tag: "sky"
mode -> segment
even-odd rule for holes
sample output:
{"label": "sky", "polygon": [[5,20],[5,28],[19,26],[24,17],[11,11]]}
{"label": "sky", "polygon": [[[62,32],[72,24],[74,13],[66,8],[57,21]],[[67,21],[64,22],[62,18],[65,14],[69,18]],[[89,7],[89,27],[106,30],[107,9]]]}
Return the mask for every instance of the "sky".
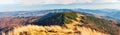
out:
{"label": "sky", "polygon": [[0,12],[11,11],[16,11],[29,10],[35,10],[48,9],[62,8],[74,8],[72,9],[77,8],[90,9],[120,9],[120,0],[0,0]]}

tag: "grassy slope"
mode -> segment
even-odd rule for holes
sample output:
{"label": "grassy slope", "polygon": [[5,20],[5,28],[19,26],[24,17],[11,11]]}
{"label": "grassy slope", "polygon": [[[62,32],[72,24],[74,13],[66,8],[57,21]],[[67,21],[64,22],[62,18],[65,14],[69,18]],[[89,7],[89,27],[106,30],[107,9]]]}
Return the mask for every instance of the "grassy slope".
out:
{"label": "grassy slope", "polygon": [[[79,17],[77,13],[73,12],[62,12],[58,13],[53,13],[55,14],[41,21],[36,22],[37,24],[35,25],[52,25],[50,26],[37,26],[31,25],[20,27],[14,29],[13,31],[9,32],[10,35],[14,35],[15,33],[15,35],[19,34],[17,35],[22,34],[29,34],[34,35],[37,34],[35,35],[41,34],[45,34],[43,35],[50,34],[58,34],[56,35],[61,34],[69,34],[76,35],[74,34],[88,35],[104,35],[104,33],[108,33],[112,35],[117,35],[118,31],[117,27],[114,25],[114,23],[104,19],[99,18],[92,16],[87,16],[79,14]],[[63,25],[62,26],[58,26],[59,25]],[[57,25],[57,26],[53,26],[56,25]],[[42,33],[41,31],[42,28]],[[112,27],[113,25],[114,27]],[[115,29],[113,28],[115,27]],[[48,30],[49,29],[51,30]],[[101,32],[103,33],[100,33]]]}
{"label": "grassy slope", "polygon": [[88,28],[94,29],[98,31],[106,33],[110,33],[112,35],[117,35],[119,33],[119,29],[116,25],[115,22],[104,19],[100,18],[97,18],[93,16],[83,16],[81,22],[85,23],[83,25],[86,27],[90,27]]}
{"label": "grassy slope", "polygon": [[[75,20],[76,22],[76,17],[78,17],[76,13],[74,12],[61,12],[59,13],[50,13],[46,15],[46,16],[41,18],[41,19],[36,20],[33,24],[40,25],[64,25],[66,23],[71,23],[71,20]],[[49,15],[51,16],[48,16]]]}
{"label": "grassy slope", "polygon": [[[16,28],[12,31],[8,32],[8,35],[109,35],[107,34],[101,33],[94,30],[89,29],[91,28],[80,27],[76,26],[76,28],[74,30],[72,29],[67,28],[59,26],[41,26],[31,25],[27,25],[29,26],[25,26]],[[4,33],[3,32],[3,34],[4,34]]]}

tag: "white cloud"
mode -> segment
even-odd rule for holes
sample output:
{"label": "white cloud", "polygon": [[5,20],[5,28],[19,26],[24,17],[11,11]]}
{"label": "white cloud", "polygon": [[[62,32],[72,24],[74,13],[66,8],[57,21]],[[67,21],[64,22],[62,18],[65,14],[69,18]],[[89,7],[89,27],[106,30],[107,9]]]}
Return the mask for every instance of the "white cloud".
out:
{"label": "white cloud", "polygon": [[21,3],[26,4],[67,4],[74,3],[76,1],[74,0],[22,0]]}
{"label": "white cloud", "polygon": [[27,5],[36,4],[65,4],[78,3],[109,3],[118,2],[120,0],[21,0],[21,3],[24,4],[29,4]]}
{"label": "white cloud", "polygon": [[92,2],[92,0],[22,0],[21,3],[30,5],[33,4],[65,4],[78,3],[87,3],[85,2],[89,3],[87,2]]}
{"label": "white cloud", "polygon": [[92,0],[75,0],[77,1],[73,3],[92,3],[94,1]]}
{"label": "white cloud", "polygon": [[118,2],[120,0],[0,0],[0,4],[18,4],[18,3],[27,5],[38,4],[65,4],[78,3],[109,3]]}
{"label": "white cloud", "polygon": [[17,1],[13,0],[0,0],[0,4],[17,4]]}
{"label": "white cloud", "polygon": [[100,3],[108,3],[119,2],[119,0],[93,0],[93,2]]}

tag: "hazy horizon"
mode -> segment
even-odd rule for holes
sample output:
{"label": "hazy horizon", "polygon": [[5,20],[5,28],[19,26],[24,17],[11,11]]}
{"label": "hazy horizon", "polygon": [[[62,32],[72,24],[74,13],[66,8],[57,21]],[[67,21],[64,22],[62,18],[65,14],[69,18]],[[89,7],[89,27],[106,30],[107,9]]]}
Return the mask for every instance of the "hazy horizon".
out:
{"label": "hazy horizon", "polygon": [[66,0],[56,0],[58,1],[52,0],[0,0],[0,12],[14,11],[25,11],[38,10],[52,9],[61,9],[59,8],[68,9],[74,9],[78,8],[83,9],[115,9],[120,10],[120,0],[68,0],[70,1]]}

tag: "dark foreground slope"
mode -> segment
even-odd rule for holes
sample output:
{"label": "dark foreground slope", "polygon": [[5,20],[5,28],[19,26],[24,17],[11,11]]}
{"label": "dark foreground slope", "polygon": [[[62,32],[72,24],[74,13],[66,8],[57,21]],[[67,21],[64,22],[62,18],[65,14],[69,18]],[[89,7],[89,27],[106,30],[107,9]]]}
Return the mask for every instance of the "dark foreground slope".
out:
{"label": "dark foreground slope", "polygon": [[94,17],[95,16],[86,16],[82,17],[82,18],[81,22],[85,23],[83,25],[86,27],[90,27],[88,28],[94,29],[101,32],[108,33],[112,35],[118,35],[120,33],[119,29],[120,31],[120,28],[115,24],[117,24],[116,21],[106,19]]}
{"label": "dark foreground slope", "polygon": [[[99,32],[108,33],[112,35],[118,35],[120,33],[119,28],[116,24],[117,24],[117,21],[113,20],[110,20],[106,18],[100,17],[102,16],[98,16],[91,14],[87,13],[83,13],[69,12],[62,12],[58,13],[50,13],[46,15],[49,15],[49,17],[46,17],[46,16],[40,19],[36,20],[33,24],[40,25],[63,25],[68,24],[72,22],[72,20],[79,22],[78,26],[79,24],[79,26],[91,28],[91,29],[99,31]],[[84,16],[79,17],[76,15],[80,15],[81,14]],[[75,19],[77,18],[81,19],[79,20]],[[82,23],[82,24],[81,25],[81,23]],[[76,25],[77,25],[77,24],[76,23]]]}
{"label": "dark foreground slope", "polygon": [[37,17],[7,17],[3,18],[0,18],[0,31],[8,32],[7,31],[12,29],[14,29],[12,28],[17,27],[29,24],[33,22]]}
{"label": "dark foreground slope", "polygon": [[78,18],[77,13],[73,12],[61,12],[59,13],[50,13],[44,16],[40,19],[38,19],[32,24],[41,25],[62,25],[66,23],[71,23],[71,20],[73,20],[77,21],[76,17],[77,19],[77,16]]}
{"label": "dark foreground slope", "polygon": [[74,21],[78,22],[79,23],[75,24],[75,26],[84,27],[90,28],[90,29],[98,31],[103,33],[107,33],[112,35],[120,35],[119,32],[120,34],[120,31],[118,30],[120,30],[118,26],[116,24],[118,23],[114,20],[110,20],[105,18],[103,18],[100,16],[96,16],[92,14],[84,13],[69,12],[60,12],[56,13],[50,13],[46,15],[39,17],[40,16],[34,17],[36,16],[32,17],[22,17],[8,18],[1,18],[0,21],[0,30],[6,32],[10,30],[14,29],[14,27],[16,27],[28,25],[30,24],[35,25],[46,26],[59,25],[65,27],[66,24],[70,24]]}

